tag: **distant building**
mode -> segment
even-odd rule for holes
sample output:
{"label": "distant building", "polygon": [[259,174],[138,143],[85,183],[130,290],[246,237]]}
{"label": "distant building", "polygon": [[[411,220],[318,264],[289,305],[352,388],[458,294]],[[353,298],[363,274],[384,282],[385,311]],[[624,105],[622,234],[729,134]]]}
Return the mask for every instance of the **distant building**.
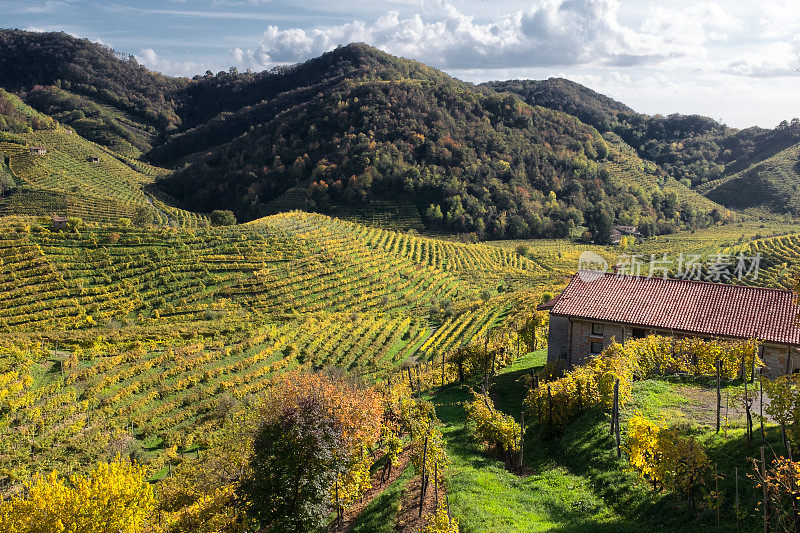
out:
{"label": "distant building", "polygon": [[615,340],[621,342],[654,334],[679,337],[717,338],[725,340],[740,340],[755,339],[759,342],[761,358],[766,366],[765,372],[772,377],[800,370],[800,327],[797,322],[800,311],[793,291],[685,280],[623,276],[611,273],[582,272],[573,277],[561,295],[541,305],[537,309],[550,311],[548,362],[560,362],[569,366],[582,363],[600,352]]}
{"label": "distant building", "polygon": [[615,225],[612,230],[611,239],[613,244],[619,244],[623,236],[632,236],[636,238],[642,237],[640,233],[635,226],[631,226]]}
{"label": "distant building", "polygon": [[100,159],[99,157],[95,156],[91,156],[90,158],[90,162],[95,163],[99,163]]}
{"label": "distant building", "polygon": [[48,152],[47,151],[46,147],[40,146],[36,146],[38,147],[30,147],[30,153],[34,155],[44,155]]}
{"label": "distant building", "polygon": [[51,222],[51,230],[58,231],[63,230],[68,228],[68,219],[64,217],[57,216],[53,215]]}

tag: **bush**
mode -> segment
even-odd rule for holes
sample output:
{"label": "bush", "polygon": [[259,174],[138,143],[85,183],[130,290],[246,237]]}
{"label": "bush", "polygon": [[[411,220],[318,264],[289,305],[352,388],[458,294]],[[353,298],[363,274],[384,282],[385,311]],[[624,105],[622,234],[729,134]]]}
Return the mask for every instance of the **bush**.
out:
{"label": "bush", "polygon": [[210,216],[211,224],[215,226],[225,226],[234,225],[238,222],[233,212],[229,210],[214,210]]}
{"label": "bush", "polygon": [[107,532],[135,533],[143,530],[155,504],[153,489],[145,481],[145,469],[124,462],[98,463],[87,476],[71,476],[68,484],[54,471],[47,476],[38,478],[29,488],[27,495],[0,503],[0,530],[15,533],[46,531]]}
{"label": "bush", "polygon": [[510,416],[495,409],[491,399],[487,396],[478,395],[473,393],[474,397],[473,401],[466,404],[467,419],[473,426],[475,436],[480,440],[496,447],[498,453],[510,462],[511,458],[518,448],[518,443],[521,436],[521,429],[519,424]]}

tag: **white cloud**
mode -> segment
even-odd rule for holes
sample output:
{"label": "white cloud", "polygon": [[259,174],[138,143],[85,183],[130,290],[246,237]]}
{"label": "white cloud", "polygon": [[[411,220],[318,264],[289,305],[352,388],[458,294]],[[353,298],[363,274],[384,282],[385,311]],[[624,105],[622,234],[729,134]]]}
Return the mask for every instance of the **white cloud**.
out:
{"label": "white cloud", "polygon": [[800,67],[800,33],[790,42],[773,42],[748,51],[737,58],[728,62],[726,70],[734,74],[756,77],[769,77],[798,75],[797,71]]}
{"label": "white cloud", "polygon": [[497,68],[521,66],[550,66],[601,63],[616,65],[652,64],[668,57],[680,56],[687,53],[687,46],[651,32],[635,30],[619,23],[619,0],[538,0],[530,9],[517,11],[487,23],[476,22],[475,17],[463,13],[443,0],[437,10],[438,20],[426,21],[418,14],[401,17],[399,11],[392,11],[370,23],[360,21],[311,29],[268,27],[259,46],[253,49],[234,51],[233,58],[240,58],[247,67],[262,68],[276,64],[297,62],[354,41],[363,41],[394,54],[412,57],[441,68]]}
{"label": "white cloud", "polygon": [[683,45],[696,53],[704,51],[702,46],[710,41],[724,41],[730,39],[731,33],[743,28],[743,21],[715,3],[701,3],[681,10],[670,9],[660,6],[651,6],[649,15],[642,24],[642,30],[648,33],[658,35],[666,42]]}
{"label": "white cloud", "polygon": [[157,54],[155,50],[151,48],[140,49],[140,53],[135,55],[136,60],[150,69],[159,72],[174,75],[191,75],[195,73],[199,70],[199,65],[192,61],[179,61],[163,58]]}
{"label": "white cloud", "polygon": [[800,10],[796,0],[767,0],[759,3],[759,12],[757,20],[757,27],[758,35],[764,39],[778,39],[790,37],[800,31]]}

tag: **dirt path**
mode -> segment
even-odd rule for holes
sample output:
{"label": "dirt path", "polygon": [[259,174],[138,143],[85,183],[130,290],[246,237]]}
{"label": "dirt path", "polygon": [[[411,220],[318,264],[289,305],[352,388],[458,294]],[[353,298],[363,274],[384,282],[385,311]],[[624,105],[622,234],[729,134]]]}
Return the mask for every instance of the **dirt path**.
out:
{"label": "dirt path", "polygon": [[431,476],[426,494],[423,503],[422,513],[421,518],[419,513],[420,499],[420,490],[421,476],[414,476],[408,483],[403,492],[401,507],[398,512],[395,519],[395,530],[404,533],[415,533],[422,530],[428,523],[428,516],[434,513],[437,507],[437,502],[439,498],[445,498],[443,487],[439,486],[437,495],[437,491]]}
{"label": "dirt path", "polygon": [[[686,404],[681,406],[680,410],[686,413],[687,417],[697,422],[714,425],[716,417],[716,389],[704,388],[694,386],[684,385],[675,387],[675,392],[690,401]],[[746,418],[746,412],[738,394],[723,390],[721,394],[721,415],[724,424],[725,415],[731,422]],[[755,423],[757,423],[756,417],[761,414],[761,401],[757,393],[750,410]],[[764,393],[763,400],[764,408],[768,407],[770,401],[768,396]],[[765,423],[775,423],[773,419],[764,411]],[[756,381],[753,386],[758,394],[758,385]]]}
{"label": "dirt path", "polygon": [[369,504],[397,479],[403,472],[408,465],[410,457],[410,447],[406,447],[399,455],[399,464],[393,467],[387,480],[381,483],[382,468],[378,468],[372,478],[372,488],[366,492],[362,499],[349,508],[345,512],[342,518],[342,524],[340,528],[335,527],[335,523],[326,530],[330,533],[346,533],[352,530],[359,516]]}

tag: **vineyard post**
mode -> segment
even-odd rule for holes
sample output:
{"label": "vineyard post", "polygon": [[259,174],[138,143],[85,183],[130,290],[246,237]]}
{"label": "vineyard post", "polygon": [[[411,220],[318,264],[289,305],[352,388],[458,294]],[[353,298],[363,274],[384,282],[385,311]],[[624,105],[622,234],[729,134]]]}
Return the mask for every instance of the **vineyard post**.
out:
{"label": "vineyard post", "polygon": [[617,397],[616,399],[617,385],[617,380],[615,380],[615,384],[613,389],[614,395],[612,402],[611,422],[610,426],[610,430],[609,434],[613,437],[614,436],[615,422],[615,413],[616,405]]}
{"label": "vineyard post", "polygon": [[551,432],[552,430],[552,398],[551,387],[548,383],[547,387],[548,399],[548,427]]}
{"label": "vineyard post", "polygon": [[412,392],[414,392],[414,389],[413,382],[411,374],[411,369],[409,365],[407,368],[409,384],[410,387]]}
{"label": "vineyard post", "polygon": [[789,474],[790,482],[790,497],[792,504],[793,519],[796,532],[800,532],[800,511],[798,510],[798,506],[795,485],[795,467],[792,456],[791,449],[787,447],[788,453],[788,458],[790,462]]}
{"label": "vineyard post", "polygon": [[434,466],[434,483],[435,497],[435,501],[437,509],[438,509],[439,500],[438,497],[438,461],[437,461]]}
{"label": "vineyard post", "polygon": [[761,456],[760,470],[763,493],[763,501],[764,511],[763,515],[764,525],[764,533],[769,533],[770,529],[769,518],[769,514],[768,489],[766,481],[765,455],[764,450],[764,446],[760,446],[760,458]]}
{"label": "vineyard post", "polygon": [[746,412],[746,419],[747,421],[746,432],[748,443],[752,442],[752,419],[750,411],[751,406],[747,389],[747,380],[744,380],[744,401],[743,401]]}
{"label": "vineyard post", "polygon": [[336,485],[336,504],[337,520],[337,529],[341,527],[341,511],[339,503],[339,483],[337,478]]}
{"label": "vineyard post", "polygon": [[721,403],[720,380],[721,360],[717,357],[716,366],[716,394],[717,398],[716,415],[716,433],[718,434],[720,430],[720,421]]}
{"label": "vineyard post", "polygon": [[524,410],[521,411],[520,434],[519,456],[518,460],[520,470],[523,464],[524,452],[524,437],[525,429]]}
{"label": "vineyard post", "polygon": [[618,377],[615,381],[614,392],[614,406],[615,428],[615,432],[617,453],[617,457],[621,459],[620,438],[619,409],[619,381]]}
{"label": "vineyard post", "polygon": [[421,476],[420,497],[418,517],[421,517],[423,508],[425,492],[425,474],[427,454],[428,440],[427,435],[424,442],[423,453],[423,458]]}
{"label": "vineyard post", "polygon": [[[760,429],[762,444],[766,443],[765,442],[764,426],[763,405],[763,381],[759,378],[759,390],[760,388],[759,407]],[[759,370],[759,374],[761,374],[761,370]]]}
{"label": "vineyard post", "polygon": [[445,354],[443,351],[442,356],[442,377],[441,375],[442,383],[442,387],[444,386],[445,382]]}
{"label": "vineyard post", "polygon": [[745,365],[745,361],[746,355],[742,353],[740,368],[740,377],[744,382],[745,376],[745,369],[744,371]]}

